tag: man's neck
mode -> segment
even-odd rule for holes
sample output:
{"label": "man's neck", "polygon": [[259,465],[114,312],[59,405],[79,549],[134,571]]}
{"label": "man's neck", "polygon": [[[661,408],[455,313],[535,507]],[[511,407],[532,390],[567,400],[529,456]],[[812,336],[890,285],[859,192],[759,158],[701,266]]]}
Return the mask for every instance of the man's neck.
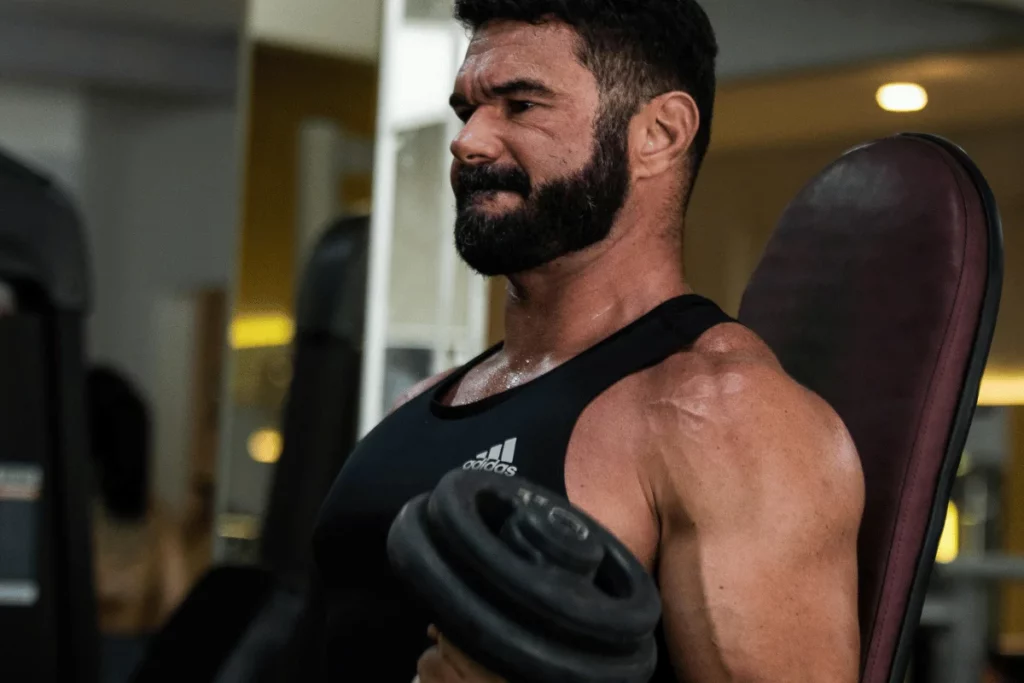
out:
{"label": "man's neck", "polygon": [[603,245],[594,250],[566,257],[535,271],[510,278],[505,311],[506,340],[503,351],[507,361],[514,366],[546,361],[561,362],[578,354],[634,321],[665,301],[691,291],[684,278],[681,255],[678,250],[660,245],[628,244],[626,238],[615,244]]}

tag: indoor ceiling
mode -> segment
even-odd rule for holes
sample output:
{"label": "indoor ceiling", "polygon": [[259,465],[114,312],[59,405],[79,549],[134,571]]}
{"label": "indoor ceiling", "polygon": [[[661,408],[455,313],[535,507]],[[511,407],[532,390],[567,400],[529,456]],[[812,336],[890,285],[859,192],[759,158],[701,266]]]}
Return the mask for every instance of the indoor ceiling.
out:
{"label": "indoor ceiling", "polygon": [[[780,73],[810,67],[839,66],[877,59],[970,48],[983,45],[1024,43],[1024,12],[1012,11],[1024,7],[1023,0],[780,0],[701,0],[714,24],[721,47],[719,70],[722,80]],[[35,15],[74,22],[124,24],[207,33],[236,33],[247,15],[252,36],[297,48],[368,60],[377,60],[381,0],[0,0],[0,21],[9,13]],[[452,0],[406,0],[412,13],[423,6],[448,6]]]}
{"label": "indoor ceiling", "polygon": [[248,0],[146,0],[142,1],[120,0],[0,0],[0,12],[27,12],[72,20],[98,21],[194,30],[206,32],[237,32],[242,25]]}
{"label": "indoor ceiling", "polygon": [[[720,88],[715,119],[715,152],[725,152],[766,147],[800,145],[853,136],[872,136],[900,130],[950,130],[1024,119],[1024,88],[1020,84],[1024,68],[1024,49],[923,57],[836,70],[796,74],[785,77],[732,82]],[[914,113],[894,113],[883,111],[876,102],[875,95],[879,87],[887,82],[911,82],[921,84],[928,92],[929,104],[923,111]]]}

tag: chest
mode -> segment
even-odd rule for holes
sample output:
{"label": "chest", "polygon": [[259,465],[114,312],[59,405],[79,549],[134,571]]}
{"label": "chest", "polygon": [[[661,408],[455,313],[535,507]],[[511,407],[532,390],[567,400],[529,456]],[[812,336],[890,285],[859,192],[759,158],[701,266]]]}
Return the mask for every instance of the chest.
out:
{"label": "chest", "polygon": [[[337,479],[323,507],[314,540],[317,562],[337,576],[353,572],[387,572],[385,543],[390,524],[407,500],[431,490],[446,473],[457,468],[494,472],[499,475],[523,478],[565,496],[612,531],[650,568],[657,551],[658,529],[644,485],[642,424],[635,419],[629,381],[582,402],[568,387],[561,391],[544,390],[544,386],[529,386],[511,395],[453,394],[445,400],[424,394],[385,420],[357,446]],[[346,555],[358,554],[361,562],[353,564]]]}
{"label": "chest", "polygon": [[[569,500],[607,527],[621,540],[651,569],[657,552],[659,533],[653,501],[647,482],[645,460],[648,435],[645,427],[644,408],[647,402],[644,372],[623,378],[582,406],[567,436],[561,453],[553,453],[548,457],[561,459],[563,466],[558,475]],[[550,367],[537,367],[530,373],[509,373],[502,368],[484,364],[452,388],[445,400],[455,405],[473,405],[520,383],[526,383],[550,371]]]}

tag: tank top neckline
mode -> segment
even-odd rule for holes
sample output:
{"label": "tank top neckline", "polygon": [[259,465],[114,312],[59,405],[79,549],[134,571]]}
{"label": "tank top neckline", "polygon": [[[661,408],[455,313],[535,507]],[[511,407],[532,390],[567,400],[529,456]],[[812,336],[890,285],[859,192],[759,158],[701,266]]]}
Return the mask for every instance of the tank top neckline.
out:
{"label": "tank top neckline", "polygon": [[525,390],[533,388],[566,372],[620,338],[632,332],[650,320],[658,317],[664,311],[690,301],[704,301],[704,298],[696,294],[684,294],[664,301],[640,317],[552,369],[535,377],[520,385],[504,390],[467,404],[449,405],[442,401],[456,385],[470,372],[502,349],[505,342],[500,342],[482,353],[445,379],[429,392],[430,400],[430,410],[435,417],[452,420],[474,416],[509,400]]}

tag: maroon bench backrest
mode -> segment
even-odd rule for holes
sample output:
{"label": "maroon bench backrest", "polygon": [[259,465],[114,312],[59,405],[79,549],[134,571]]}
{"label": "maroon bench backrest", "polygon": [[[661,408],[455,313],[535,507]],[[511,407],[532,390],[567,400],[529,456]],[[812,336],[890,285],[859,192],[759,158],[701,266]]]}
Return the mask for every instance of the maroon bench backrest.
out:
{"label": "maroon bench backrest", "polygon": [[941,532],[951,488],[973,412],[997,314],[1002,278],[1002,238],[997,210],[986,181],[963,151],[939,137],[909,134],[880,140],[851,150],[813,179],[787,208],[743,297],[739,319],[765,339],[794,378],[826,399],[843,418],[860,452],[866,481],[866,505],[859,541],[862,683],[901,683]]}

